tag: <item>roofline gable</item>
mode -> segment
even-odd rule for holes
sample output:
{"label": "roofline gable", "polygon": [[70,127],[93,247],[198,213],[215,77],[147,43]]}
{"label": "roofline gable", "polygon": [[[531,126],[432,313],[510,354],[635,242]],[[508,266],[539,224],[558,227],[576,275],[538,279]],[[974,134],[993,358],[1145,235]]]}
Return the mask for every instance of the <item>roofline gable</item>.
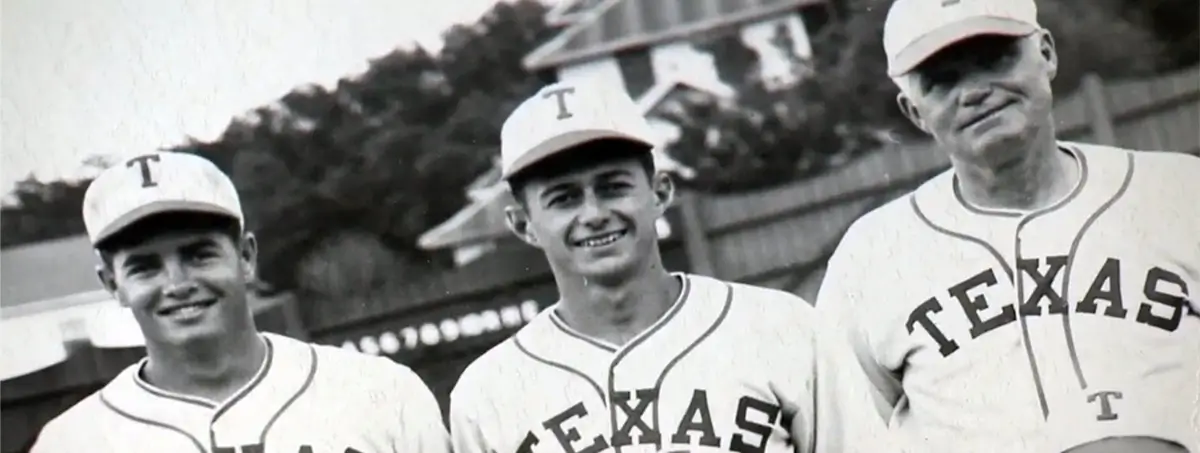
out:
{"label": "roofline gable", "polygon": [[589,16],[575,23],[543,45],[533,50],[522,59],[522,64],[528,71],[536,71],[608,56],[619,51],[635,47],[651,46],[666,41],[684,40],[691,35],[730,25],[746,22],[751,22],[771,15],[794,10],[800,7],[825,3],[825,0],[799,0],[763,6],[675,27],[660,32],[629,35],[588,49],[568,52],[561,52],[571,39],[595,25],[600,17],[622,0],[609,0],[605,3],[597,6]]}

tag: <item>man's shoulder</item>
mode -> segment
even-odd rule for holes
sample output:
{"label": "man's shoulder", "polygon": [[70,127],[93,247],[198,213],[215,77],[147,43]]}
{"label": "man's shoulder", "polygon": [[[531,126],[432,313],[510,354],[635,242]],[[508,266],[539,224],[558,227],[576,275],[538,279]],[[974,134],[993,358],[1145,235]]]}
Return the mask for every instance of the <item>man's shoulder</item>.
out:
{"label": "man's shoulder", "polygon": [[[73,439],[86,438],[89,431],[99,433],[107,429],[107,421],[120,415],[107,407],[101,400],[101,390],[90,394],[45,424],[38,435],[38,444],[42,446],[53,445],[61,445]],[[57,451],[53,447],[43,451]]]}
{"label": "man's shoulder", "polygon": [[277,344],[284,344],[297,351],[307,350],[315,359],[316,369],[314,375],[321,379],[337,381],[350,380],[367,385],[393,386],[399,383],[411,385],[419,381],[423,382],[413,369],[388,357],[367,354],[334,346],[309,342],[279,335],[270,335],[271,341]]}
{"label": "man's shoulder", "polygon": [[457,400],[461,403],[465,401],[472,401],[494,394],[490,389],[497,387],[507,388],[511,376],[517,368],[523,366],[521,363],[523,356],[517,343],[518,332],[489,349],[468,364],[459,376],[451,392],[451,401]]}
{"label": "man's shoulder", "polygon": [[[1150,170],[1143,172],[1143,176],[1159,180],[1164,176],[1169,175],[1175,178],[1193,183],[1197,182],[1200,174],[1200,156],[1193,155],[1181,152],[1167,151],[1136,151],[1124,150],[1132,155],[1135,166]],[[1135,172],[1139,169],[1135,168]]]}
{"label": "man's shoulder", "polygon": [[798,295],[782,290],[758,285],[712,279],[711,280],[728,286],[731,292],[729,296],[732,311],[752,315],[748,319],[752,320],[757,327],[764,328],[775,325],[786,330],[805,329],[815,324],[814,319],[817,314],[815,308],[811,302]]}
{"label": "man's shoulder", "polygon": [[716,280],[729,286],[732,292],[731,297],[733,303],[759,303],[771,306],[785,307],[790,310],[794,307],[807,307],[811,304],[800,296],[778,289],[752,284],[720,280]]}
{"label": "man's shoulder", "polygon": [[1077,142],[1065,141],[1061,144],[1073,147],[1083,153],[1090,160],[1099,160],[1102,164],[1111,162],[1124,168],[1124,162],[1133,162],[1135,178],[1138,174],[1147,175],[1159,179],[1168,175],[1192,178],[1200,168],[1200,156],[1176,151],[1125,148],[1112,146]]}

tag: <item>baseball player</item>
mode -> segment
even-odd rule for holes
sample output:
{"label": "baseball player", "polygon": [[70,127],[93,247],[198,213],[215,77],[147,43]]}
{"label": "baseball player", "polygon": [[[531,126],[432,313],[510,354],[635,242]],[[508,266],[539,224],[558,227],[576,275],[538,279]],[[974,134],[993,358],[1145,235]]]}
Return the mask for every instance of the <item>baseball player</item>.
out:
{"label": "baseball player", "polygon": [[82,212],[89,237],[103,260],[98,272],[105,287],[132,312],[145,338],[147,357],[123,371],[104,387],[44,426],[33,453],[138,453],[188,452],[209,453],[370,453],[449,452],[449,441],[436,400],[420,378],[408,368],[391,361],[257,331],[248,301],[248,284],[255,276],[256,245],[254,235],[245,232],[240,200],[231,181],[211,162],[190,154],[167,152],[136,157],[106,170],[87,188]]}
{"label": "baseball player", "polygon": [[654,171],[651,151],[654,141],[650,126],[626,94],[592,85],[563,83],[548,86],[520,105],[504,123],[501,135],[503,175],[519,203],[508,211],[509,227],[524,241],[543,250],[553,271],[561,299],[517,333],[482,356],[465,370],[451,395],[451,436],[457,453],[523,452],[811,452],[888,451],[869,442],[880,439],[883,426],[871,403],[865,377],[850,359],[845,343],[828,343],[818,330],[823,326],[808,303],[788,293],[665,270],[653,226],[673,198],[673,185],[667,174]]}
{"label": "baseball player", "polygon": [[1006,452],[1200,452],[1200,426],[1197,422],[1200,366],[1200,202],[1200,158],[1175,153],[1143,152],[1056,140],[1050,86],[1058,61],[1052,36],[1039,24],[1033,0],[895,0],[887,16],[883,40],[890,75],[901,90],[897,102],[908,118],[948,152],[952,168],[909,194],[864,216],[849,229],[831,260],[816,306],[838,321],[876,389],[878,406],[893,430],[919,451]]}

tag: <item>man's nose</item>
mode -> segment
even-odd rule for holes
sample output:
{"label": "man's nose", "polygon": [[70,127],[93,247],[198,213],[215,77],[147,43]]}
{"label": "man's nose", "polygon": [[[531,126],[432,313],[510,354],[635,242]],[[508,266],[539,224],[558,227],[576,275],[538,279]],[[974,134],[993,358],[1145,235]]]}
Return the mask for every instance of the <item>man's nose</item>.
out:
{"label": "man's nose", "polygon": [[972,106],[983,104],[990,95],[992,90],[983,84],[975,82],[968,82],[962,91],[960,98],[961,105]]}
{"label": "man's nose", "polygon": [[198,288],[187,267],[178,262],[169,262],[164,266],[167,279],[164,295],[170,298],[178,300],[184,300],[188,299],[196,292]]}
{"label": "man's nose", "polygon": [[608,209],[601,200],[592,194],[585,195],[580,215],[580,222],[592,229],[599,229],[605,227],[610,217],[610,213]]}

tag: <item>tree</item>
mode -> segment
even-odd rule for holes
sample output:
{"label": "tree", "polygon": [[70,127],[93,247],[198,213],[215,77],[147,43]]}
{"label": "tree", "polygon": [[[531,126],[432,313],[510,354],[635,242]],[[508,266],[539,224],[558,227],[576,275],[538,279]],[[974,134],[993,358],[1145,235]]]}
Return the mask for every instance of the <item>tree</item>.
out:
{"label": "tree", "polygon": [[[369,62],[367,72],[342,79],[332,90],[310,85],[292,91],[275,104],[233,121],[219,139],[208,143],[191,141],[178,149],[208,156],[229,173],[239,188],[250,226],[259,233],[262,277],[277,287],[293,289],[324,297],[371,297],[346,293],[358,283],[373,289],[417,267],[427,267],[443,258],[416,248],[417,237],[454,213],[466,203],[463,187],[489,167],[497,149],[500,123],[515,104],[538,88],[537,80],[520,66],[521,57],[552,33],[542,20],[547,8],[537,1],[525,0],[498,4],[474,25],[453,27],[444,35],[445,47],[435,56],[421,49],[401,49]],[[355,251],[374,250],[363,255]]]}
{"label": "tree", "polygon": [[[813,61],[796,65],[809,76],[801,82],[783,91],[770,90],[752,77],[735,77],[741,83],[736,104],[729,105],[713,102],[692,105],[685,115],[674,118],[685,127],[680,141],[671,149],[674,156],[698,171],[692,186],[711,192],[755,190],[804,178],[889,142],[923,136],[899,112],[894,101],[898,90],[886,76],[886,58],[881,45],[882,29],[889,2],[878,0],[842,0],[834,2],[835,19],[812,36]],[[1053,84],[1057,96],[1066,96],[1078,86],[1084,74],[1091,72],[1106,77],[1133,77],[1149,74],[1155,69],[1161,45],[1132,19],[1121,17],[1118,0],[1101,0],[1083,3],[1067,0],[1040,0],[1040,20],[1054,34],[1060,60],[1058,74]],[[735,36],[709,47],[720,54],[744,54]]]}
{"label": "tree", "polygon": [[16,202],[0,209],[0,246],[6,247],[60,238],[82,233],[85,229],[80,211],[85,193],[90,180],[76,181],[59,181],[43,182],[31,175],[17,184],[10,196]]}

